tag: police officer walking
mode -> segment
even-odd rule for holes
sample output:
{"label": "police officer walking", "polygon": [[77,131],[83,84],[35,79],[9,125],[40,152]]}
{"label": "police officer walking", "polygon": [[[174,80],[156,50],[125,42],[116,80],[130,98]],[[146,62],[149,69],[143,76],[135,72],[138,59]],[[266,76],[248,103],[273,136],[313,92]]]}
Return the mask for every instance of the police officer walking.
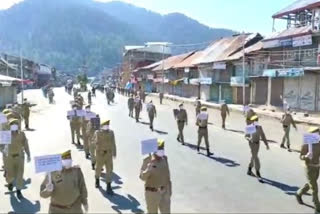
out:
{"label": "police officer walking", "polygon": [[260,161],[258,155],[259,150],[260,146],[260,140],[261,140],[265,143],[267,150],[269,150],[269,146],[264,132],[262,127],[258,123],[258,117],[259,116],[255,115],[250,118],[250,124],[248,125],[254,125],[256,130],[256,132],[252,134],[246,134],[245,137],[248,141],[251,152],[251,157],[247,173],[248,175],[253,176],[252,169],[254,166],[256,170],[256,176],[259,180],[259,181],[263,183],[263,180],[260,173]]}
{"label": "police officer walking", "polygon": [[188,124],[188,118],[186,110],[184,108],[183,104],[180,104],[179,107],[179,109],[177,113],[176,117],[178,128],[179,133],[177,139],[177,141],[181,142],[183,146],[184,144],[184,136],[183,132],[184,126]]}
{"label": "police officer walking", "polygon": [[227,104],[224,102],[226,101],[224,101],[221,106],[220,110],[221,110],[222,126],[223,129],[225,129],[225,123],[227,115],[230,115],[229,109]]}
{"label": "police officer walking", "polygon": [[133,115],[134,105],[135,105],[133,95],[130,95],[129,99],[128,100],[128,105],[129,113],[129,117],[132,117],[133,119]]}
{"label": "police officer walking", "polygon": [[200,152],[200,145],[203,137],[205,140],[206,148],[207,152],[207,156],[210,156],[214,154],[210,152],[210,150],[208,136],[208,118],[209,116],[207,112],[207,107],[203,106],[202,108],[201,106],[201,112],[197,117],[197,123],[196,123],[199,128],[198,131],[198,138],[197,151]]}
{"label": "police officer walking", "polygon": [[74,138],[76,133],[77,138],[77,142],[79,146],[80,144],[80,133],[81,123],[80,118],[81,117],[77,116],[77,109],[78,111],[80,107],[76,104],[73,104],[72,106],[74,113],[74,115],[73,116],[69,116],[67,117],[70,122],[71,134],[72,140],[72,144],[75,144]]}
{"label": "police officer walking", "polygon": [[24,171],[25,153],[27,156],[27,161],[30,162],[30,154],[28,142],[24,132],[20,130],[19,123],[18,119],[11,119],[9,122],[11,133],[11,144],[8,145],[8,151],[6,159],[6,180],[8,184],[8,190],[11,191],[13,190],[13,185],[15,181],[17,192],[17,196],[19,199],[23,198],[21,191],[24,185],[23,175]]}
{"label": "police officer walking", "polygon": [[152,131],[154,130],[153,125],[154,118],[157,117],[157,113],[156,108],[152,101],[152,99],[149,104],[147,106],[147,110],[149,118],[149,126]]}
{"label": "police officer walking", "polygon": [[27,103],[27,99],[25,97],[24,102],[22,105],[22,114],[24,121],[25,125],[25,129],[29,130],[27,129],[29,129],[29,124],[30,108],[36,105],[32,104],[31,105],[28,101]]}
{"label": "police officer walking", "polygon": [[96,145],[96,168],[95,170],[96,188],[100,188],[100,181],[101,171],[105,166],[106,168],[106,174],[107,190],[107,194],[113,194],[113,189],[112,191],[111,185],[113,169],[113,158],[116,158],[116,146],[114,132],[109,128],[110,122],[110,120],[108,120],[102,123],[101,124],[101,130],[96,131],[94,135],[93,140]]}
{"label": "police officer walking", "polygon": [[85,180],[81,168],[78,166],[72,166],[71,150],[62,154],[62,163],[63,167],[62,171],[58,171],[50,173],[50,179],[48,174],[40,187],[40,196],[43,198],[50,198],[50,202],[49,209],[48,213],[83,213],[82,206],[83,206],[85,212],[88,213],[88,203],[87,199],[88,195]]}
{"label": "police officer walking", "polygon": [[[320,143],[315,143],[317,144],[312,144],[311,149],[312,147],[312,151],[309,151],[309,145],[307,144],[302,145],[300,156],[300,159],[304,161],[305,165],[306,172],[306,176],[308,181],[305,185],[298,190],[296,194],[296,198],[299,204],[304,204],[302,198],[302,196],[308,192],[311,188],[312,193],[312,197],[315,208],[315,209],[319,214],[320,210],[320,205],[318,195],[318,185],[317,181],[319,177],[319,172],[320,166],[319,162],[320,154]],[[310,127],[308,131],[309,133],[318,134],[319,134],[320,129],[317,127]]]}
{"label": "police officer walking", "polygon": [[196,118],[198,115],[199,113],[200,115],[201,109],[201,104],[200,100],[197,100],[196,104],[195,105]]}
{"label": "police officer walking", "polygon": [[145,197],[147,208],[147,212],[151,214],[152,213],[158,213],[158,209],[162,213],[171,213],[171,201],[172,189],[170,173],[168,159],[164,152],[164,140],[158,140],[158,151],[144,159],[140,172],[140,179],[145,182]]}
{"label": "police officer walking", "polygon": [[142,104],[141,100],[139,96],[137,96],[134,103],[135,112],[135,116],[136,122],[139,122],[140,113],[142,110]]}
{"label": "police officer walking", "polygon": [[284,136],[283,136],[281,145],[280,146],[281,148],[285,148],[284,144],[287,143],[287,148],[289,152],[291,152],[290,143],[290,132],[291,124],[296,130],[297,128],[295,122],[293,119],[293,118],[289,111],[291,110],[289,108],[282,117],[281,124],[282,122],[284,132]]}

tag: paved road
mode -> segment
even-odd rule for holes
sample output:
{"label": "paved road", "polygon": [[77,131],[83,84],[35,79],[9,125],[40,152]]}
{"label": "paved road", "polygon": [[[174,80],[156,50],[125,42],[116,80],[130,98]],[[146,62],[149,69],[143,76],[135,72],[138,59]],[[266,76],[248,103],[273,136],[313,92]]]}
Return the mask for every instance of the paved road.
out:
{"label": "paved road", "polygon": [[[233,113],[227,123],[228,128],[235,131],[225,131],[220,128],[220,118],[218,111],[210,110],[210,142],[211,147],[215,154],[212,158],[197,153],[194,147],[197,138],[196,133],[194,109],[187,105],[190,119],[189,124],[185,130],[185,139],[189,146],[183,146],[176,141],[177,131],[176,123],[174,123],[172,109],[178,104],[166,101],[164,105],[158,106],[158,100],[154,99],[157,106],[158,116],[155,120],[154,125],[157,132],[151,132],[147,124],[147,115],[144,108],[141,118],[142,123],[137,124],[134,120],[128,117],[127,104],[127,98],[116,94],[116,103],[108,107],[104,95],[98,92],[98,96],[93,101],[92,110],[100,114],[103,119],[111,119],[111,128],[115,131],[118,153],[117,158],[114,162],[115,178],[116,182],[113,184],[116,195],[112,197],[108,197],[102,192],[94,188],[94,173],[91,169],[90,162],[85,159],[83,152],[72,146],[68,121],[66,119],[66,111],[69,110],[71,97],[65,93],[63,89],[55,89],[56,99],[56,105],[49,105],[42,95],[40,90],[34,90],[26,91],[25,96],[31,101],[39,103],[32,112],[30,125],[36,130],[27,133],[31,150],[32,156],[59,153],[71,148],[75,164],[79,164],[84,172],[89,194],[89,211],[93,213],[130,212],[144,212],[145,208],[143,182],[139,180],[138,176],[143,157],[140,154],[140,141],[149,138],[163,138],[166,142],[166,151],[169,161],[173,185],[172,212],[177,213],[237,213],[241,212],[250,213],[313,213],[312,209],[306,206],[300,206],[296,202],[293,194],[305,181],[302,163],[298,158],[298,153],[290,153],[280,149],[276,143],[272,144],[271,150],[267,151],[262,143],[260,154],[262,166],[261,172],[266,181],[265,185],[260,183],[254,178],[246,176],[246,172],[250,155],[248,144],[240,132],[244,127],[244,117],[237,113]],[[26,188],[23,192],[26,199],[19,201],[4,188],[4,180],[0,178],[0,189],[1,201],[0,212],[47,212],[49,201],[39,198],[39,187],[45,175],[34,175],[34,163],[27,163],[25,171]],[[282,131],[278,121],[262,118],[260,122],[265,128],[267,135],[270,139],[275,140],[281,138]],[[302,132],[307,128],[299,125],[299,131],[293,133],[294,143],[298,145]],[[305,196],[305,202],[311,205],[311,196]],[[106,186],[102,181],[102,187]]]}

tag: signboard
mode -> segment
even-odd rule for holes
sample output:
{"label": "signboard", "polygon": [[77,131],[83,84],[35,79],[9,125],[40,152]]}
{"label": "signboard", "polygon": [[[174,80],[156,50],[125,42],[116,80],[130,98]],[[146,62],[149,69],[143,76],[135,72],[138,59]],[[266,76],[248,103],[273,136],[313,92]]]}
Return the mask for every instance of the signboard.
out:
{"label": "signboard", "polygon": [[[241,76],[237,76],[235,77],[231,77],[230,81],[230,85],[233,86],[243,86],[243,77]],[[247,79],[245,79],[245,85],[248,86],[247,82],[248,83]]]}
{"label": "signboard", "polygon": [[211,85],[212,83],[212,78],[199,78],[199,81],[201,85]]}
{"label": "signboard", "polygon": [[293,38],[293,41],[292,46],[294,47],[298,47],[312,45],[312,35],[306,35],[304,36]]}
{"label": "signboard", "polygon": [[293,42],[292,38],[288,38],[290,39],[281,39],[283,40],[276,39],[267,41],[263,41],[263,48],[274,48],[279,47],[292,46]]}
{"label": "signboard", "polygon": [[287,69],[268,69],[263,71],[263,76],[266,77],[297,77],[304,76],[304,69],[302,68],[289,68]]}
{"label": "signboard", "polygon": [[75,112],[76,111],[72,110],[67,112],[67,116],[70,117],[75,116]]}
{"label": "signboard", "polygon": [[147,79],[150,80],[152,80],[154,76],[152,74],[148,74],[150,75],[147,75]]}
{"label": "signboard", "polygon": [[184,71],[185,73],[189,73],[190,72],[190,68],[189,67],[186,67],[185,69],[184,67]]}
{"label": "signboard", "polygon": [[11,137],[12,139],[11,131],[0,131],[0,145],[6,145],[11,144]]}
{"label": "signboard", "polygon": [[144,155],[156,152],[158,149],[158,144],[157,139],[151,139],[147,140],[141,141],[141,149],[142,155]]}
{"label": "signboard", "polygon": [[190,79],[190,84],[193,85],[199,85],[200,81],[198,78],[193,78],[195,79]]}
{"label": "signboard", "polygon": [[137,81],[142,81],[142,79],[143,78],[139,77],[138,76]]}
{"label": "signboard", "polygon": [[213,63],[213,69],[220,70],[225,70],[226,68],[226,63],[222,62],[217,62]]}
{"label": "signboard", "polygon": [[86,112],[85,119],[87,120],[91,120],[91,119],[96,117],[96,114],[92,112]]}
{"label": "signboard", "polygon": [[6,123],[7,122],[7,118],[4,114],[0,113],[0,124]]}
{"label": "signboard", "polygon": [[80,117],[84,117],[86,114],[85,110],[76,110],[77,116]]}
{"label": "signboard", "polygon": [[254,125],[248,125],[247,127],[246,125],[245,132],[247,134],[252,134],[256,133],[256,126]]}
{"label": "signboard", "polygon": [[39,156],[34,158],[35,164],[35,169],[36,173],[48,172],[61,171],[62,169],[62,164],[61,155],[47,155],[45,156]]}

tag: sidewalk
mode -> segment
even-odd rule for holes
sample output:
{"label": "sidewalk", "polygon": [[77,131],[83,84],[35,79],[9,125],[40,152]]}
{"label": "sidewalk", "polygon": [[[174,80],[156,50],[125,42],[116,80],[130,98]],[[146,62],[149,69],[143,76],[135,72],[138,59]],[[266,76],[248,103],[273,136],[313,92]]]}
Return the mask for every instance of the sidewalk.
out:
{"label": "sidewalk", "polygon": [[[280,120],[282,118],[283,112],[281,109],[275,107],[263,106],[258,106],[250,105],[250,106],[258,115],[276,119]],[[293,114],[292,115],[296,123],[311,125],[317,126],[320,125],[320,115],[311,114],[307,117],[305,117],[303,112],[293,112]],[[195,104],[196,98],[186,98],[173,95],[164,95],[164,99],[166,99],[178,102],[182,102],[191,104]],[[205,101],[201,100],[201,103],[209,108],[216,109],[220,109],[220,104]],[[243,112],[243,107],[242,105],[232,104],[228,104],[230,111]],[[151,93],[147,95],[149,96],[154,97],[159,97],[159,93]]]}

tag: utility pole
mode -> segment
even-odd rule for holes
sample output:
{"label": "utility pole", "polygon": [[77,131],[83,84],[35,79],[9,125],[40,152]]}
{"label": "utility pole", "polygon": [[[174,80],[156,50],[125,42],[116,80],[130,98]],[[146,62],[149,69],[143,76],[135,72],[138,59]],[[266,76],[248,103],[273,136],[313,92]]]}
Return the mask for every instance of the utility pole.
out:
{"label": "utility pole", "polygon": [[20,50],[20,63],[21,79],[21,104],[23,104],[24,98],[24,79],[23,64],[22,57],[21,48]]}
{"label": "utility pole", "polygon": [[243,46],[243,58],[242,56],[243,60],[242,64],[243,70],[242,74],[243,80],[243,106],[247,105],[246,104],[245,95],[245,88],[246,90],[245,81],[245,45],[246,41],[245,37],[245,33],[243,33],[243,41],[244,39]]}

